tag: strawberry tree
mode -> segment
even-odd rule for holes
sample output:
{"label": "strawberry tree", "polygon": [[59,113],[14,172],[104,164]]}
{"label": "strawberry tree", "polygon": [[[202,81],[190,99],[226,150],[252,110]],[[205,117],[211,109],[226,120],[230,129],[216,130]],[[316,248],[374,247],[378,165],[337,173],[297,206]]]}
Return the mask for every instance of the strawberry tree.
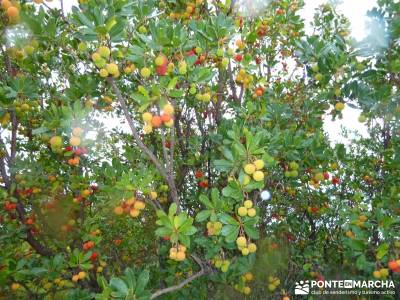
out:
{"label": "strawberry tree", "polygon": [[[16,298],[115,299],[205,299],[211,296],[260,298],[264,297],[289,299],[297,280],[335,278],[339,274],[361,278],[396,278],[400,270],[398,224],[398,155],[397,50],[395,40],[399,32],[394,19],[399,6],[382,0],[372,16],[380,16],[389,37],[376,52],[369,54],[349,38],[349,22],[330,5],[323,5],[316,11],[312,34],[306,34],[300,12],[304,1],[278,0],[267,4],[256,1],[246,8],[240,1],[175,1],[81,0],[68,11],[61,2],[60,9],[51,9],[46,1],[2,0],[0,13],[1,73],[0,90],[0,194],[3,207],[1,214],[0,294]],[[362,108],[360,121],[367,123],[372,138],[352,141],[350,146],[331,144],[324,130],[324,118],[340,119],[346,106]]]}

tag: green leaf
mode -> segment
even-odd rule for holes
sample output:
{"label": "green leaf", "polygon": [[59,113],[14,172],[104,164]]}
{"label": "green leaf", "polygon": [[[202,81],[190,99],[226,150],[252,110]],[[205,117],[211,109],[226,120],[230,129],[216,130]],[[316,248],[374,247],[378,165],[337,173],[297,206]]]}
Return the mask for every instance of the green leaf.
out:
{"label": "green leaf", "polygon": [[135,295],[140,296],[143,292],[144,291],[149,280],[149,271],[147,270],[143,270],[138,277],[136,285]]}
{"label": "green leaf", "polygon": [[237,239],[239,232],[240,227],[238,226],[232,226],[235,228],[225,236],[225,239],[227,243],[231,243],[235,241]]}
{"label": "green leaf", "polygon": [[183,224],[187,221],[187,215],[184,213],[183,213],[179,214],[180,215],[174,217],[174,228],[179,229],[182,225]]}
{"label": "green leaf", "polygon": [[196,216],[196,220],[197,222],[201,222],[205,220],[210,217],[211,214],[211,210],[203,210],[201,211]]}
{"label": "green leaf", "polygon": [[376,257],[379,261],[380,260],[388,253],[389,248],[389,244],[385,243],[383,244],[381,244],[377,249]]}
{"label": "green leaf", "polygon": [[234,163],[224,159],[219,159],[221,160],[215,160],[213,163],[216,169],[223,172],[227,172],[229,171],[233,168],[234,164]]}
{"label": "green leaf", "polygon": [[213,207],[213,206],[211,202],[209,200],[205,195],[201,194],[199,197],[199,201],[205,205],[207,207],[205,208],[212,209]]}
{"label": "green leaf", "polygon": [[122,279],[113,277],[110,281],[110,286],[113,290],[118,292],[119,293],[123,295],[127,295],[128,293],[128,288],[126,284]]}
{"label": "green leaf", "polygon": [[223,224],[238,225],[239,225],[239,222],[235,219],[229,215],[227,214],[221,214],[219,215],[219,219]]}
{"label": "green leaf", "polygon": [[172,203],[169,208],[169,216],[171,216],[175,215],[177,211],[177,207],[176,203]]}

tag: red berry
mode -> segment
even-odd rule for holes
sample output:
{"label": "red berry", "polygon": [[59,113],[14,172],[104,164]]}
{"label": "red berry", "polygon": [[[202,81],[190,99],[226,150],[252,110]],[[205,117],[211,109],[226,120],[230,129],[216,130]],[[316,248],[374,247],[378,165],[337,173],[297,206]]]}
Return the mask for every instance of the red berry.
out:
{"label": "red berry", "polygon": [[324,172],[323,175],[325,180],[327,180],[331,177],[330,176],[328,172]]}
{"label": "red berry", "polygon": [[200,178],[204,176],[204,173],[201,171],[199,170],[195,172],[195,178],[199,179]]}
{"label": "red berry", "polygon": [[243,59],[243,55],[239,54],[238,53],[235,57],[235,59],[237,62],[241,62]]}

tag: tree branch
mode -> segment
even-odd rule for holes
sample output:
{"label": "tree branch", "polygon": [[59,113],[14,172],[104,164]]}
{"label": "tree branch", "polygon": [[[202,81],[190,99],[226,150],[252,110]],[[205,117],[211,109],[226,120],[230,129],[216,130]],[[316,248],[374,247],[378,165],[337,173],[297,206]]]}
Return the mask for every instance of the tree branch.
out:
{"label": "tree branch", "polygon": [[108,76],[107,80],[113,89],[114,93],[116,94],[117,98],[120,103],[126,119],[131,130],[133,136],[138,146],[148,157],[154,164],[161,175],[167,182],[170,189],[170,194],[174,202],[177,204],[178,212],[180,211],[180,204],[176,187],[175,183],[168,174],[167,170],[163,166],[154,154],[142,141],[140,136],[135,127],[134,122],[130,114],[127,106],[123,96],[119,88],[116,84],[113,78],[109,77]]}
{"label": "tree branch", "polygon": [[156,298],[162,295],[176,291],[182,288],[186,285],[198,278],[205,275],[209,274],[209,271],[205,270],[202,261],[194,255],[192,255],[192,257],[200,267],[201,269],[200,271],[196,273],[184,280],[178,284],[170,287],[159,290],[152,294],[150,298],[151,300]]}
{"label": "tree branch", "polygon": [[[33,249],[39,254],[43,256],[52,256],[52,252],[48,249],[42,246],[34,237],[32,233],[28,228],[26,231],[27,236],[26,240]],[[25,224],[25,209],[22,203],[18,201],[16,209],[18,214],[18,218],[22,224]]]}

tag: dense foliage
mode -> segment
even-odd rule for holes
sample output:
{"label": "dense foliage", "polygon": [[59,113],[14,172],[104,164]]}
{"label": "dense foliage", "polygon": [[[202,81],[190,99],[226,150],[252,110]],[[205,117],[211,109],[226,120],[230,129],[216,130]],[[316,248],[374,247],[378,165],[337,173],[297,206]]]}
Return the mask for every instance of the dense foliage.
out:
{"label": "dense foliage", "polygon": [[[83,0],[70,11],[50,9],[44,1],[2,0],[0,11],[0,123],[0,202],[0,297],[7,299],[142,299],[291,299],[296,281],[308,279],[400,279],[400,143],[399,138],[400,4],[390,0],[378,0],[378,7],[371,11],[371,35],[359,44],[350,38],[348,21],[327,3],[315,12],[312,34],[307,34],[300,13],[304,3],[300,0],[259,1],[103,0]],[[345,106],[362,109],[359,119],[368,129],[369,137],[349,137],[349,145],[331,144],[323,128],[324,118],[340,119]]]}

